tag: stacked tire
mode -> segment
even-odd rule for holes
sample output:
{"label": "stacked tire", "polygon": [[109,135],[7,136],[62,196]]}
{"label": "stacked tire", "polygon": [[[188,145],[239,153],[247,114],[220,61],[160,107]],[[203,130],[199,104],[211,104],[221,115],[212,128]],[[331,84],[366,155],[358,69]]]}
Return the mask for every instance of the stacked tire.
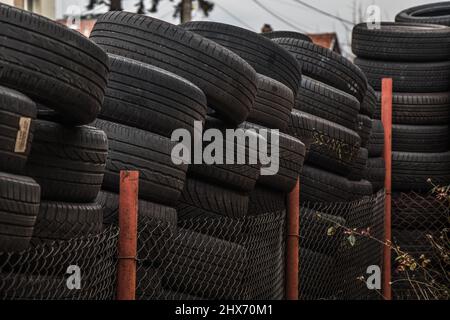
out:
{"label": "stacked tire", "polygon": [[[299,175],[302,170],[306,149],[302,141],[292,136],[279,132],[287,127],[290,114],[294,104],[294,97],[301,79],[301,69],[297,62],[286,50],[264,37],[248,30],[220,23],[202,22],[192,22],[181,25],[186,29],[205,37],[231,50],[251,65],[256,72],[256,97],[246,121],[240,124],[238,129],[243,130],[249,135],[256,135],[260,142],[265,143],[271,163],[262,163],[259,159],[256,165],[235,165],[191,166],[189,171],[193,174],[236,190],[245,198],[245,206],[233,206],[244,209],[241,216],[228,213],[226,217],[234,219],[247,217],[247,221],[273,221],[274,232],[282,234],[283,229],[278,227],[277,221],[284,219],[286,208],[285,197],[295,186]],[[273,238],[247,227],[244,221],[241,232],[248,251],[248,263],[244,280],[249,292],[248,299],[280,299],[284,298],[283,285],[283,242],[280,236]],[[254,145],[245,144],[234,146],[250,152]],[[207,119],[205,128],[209,128],[216,119]],[[267,269],[263,274],[258,266],[267,265]],[[231,128],[225,123],[214,127]],[[217,169],[228,173],[219,175]],[[219,114],[215,112],[210,116],[215,117]],[[223,189],[221,194],[226,195]]]}
{"label": "stacked tire", "polygon": [[[227,156],[211,162],[196,151],[199,142],[202,151],[210,145],[202,140],[203,136],[213,133],[227,138],[222,147],[233,145],[236,158],[243,149],[248,155],[255,146],[247,142],[261,137],[258,131],[264,128],[285,128],[293,103],[293,92],[301,78],[300,67],[288,52],[261,36],[249,31],[221,24],[188,24],[177,26],[153,18],[122,12],[112,12],[99,17],[90,38],[108,53],[111,61],[111,72],[103,108],[95,125],[107,133],[110,143],[110,148],[101,198],[105,209],[105,222],[113,223],[117,216],[118,171],[125,169],[140,170],[140,207],[139,218],[147,217],[155,226],[148,234],[140,232],[141,274],[155,274],[154,270],[162,270],[158,286],[169,292],[204,298],[239,298],[238,292],[206,290],[207,282],[244,283],[244,274],[225,269],[213,273],[221,277],[227,274],[227,279],[215,278],[207,270],[218,267],[214,261],[218,248],[214,243],[230,248],[229,253],[235,252],[234,246],[242,251],[235,262],[244,266],[247,260],[242,240],[245,236],[244,219],[249,214],[249,200],[257,185],[269,182],[259,181],[262,162],[229,164]],[[292,189],[301,170],[305,154],[304,145],[294,137],[280,136],[284,147],[280,162],[283,174],[272,176],[276,199],[284,191]],[[243,35],[263,42],[255,53],[254,44],[220,38],[221,33],[230,33],[238,38]],[[246,130],[248,140],[240,141],[226,135],[227,129]],[[142,289],[138,294],[143,298],[162,297]],[[209,253],[212,260],[196,258],[199,252]],[[193,265],[200,273],[182,269]],[[201,239],[189,247],[190,238]],[[162,238],[172,243],[157,245]],[[281,255],[281,241],[275,251]],[[187,155],[182,150],[192,150]]]}
{"label": "stacked tire", "polygon": [[301,261],[299,273],[299,295],[304,299],[330,298],[333,293],[328,290],[318,291],[313,281],[322,281],[329,284],[338,256],[342,237],[338,236],[333,238],[327,235],[327,229],[338,223],[345,225],[347,217],[322,214],[327,220],[319,219],[317,212],[308,208],[315,208],[320,203],[346,203],[372,196],[372,184],[365,179],[366,162],[368,157],[367,142],[370,132],[371,120],[365,121],[371,113],[361,107],[367,103],[366,109],[374,110],[374,101],[367,101],[367,80],[361,70],[352,63],[338,54],[314,44],[299,36],[281,33],[278,37],[276,33],[271,38],[276,43],[285,48],[295,57],[302,67],[303,77],[296,98],[294,109],[291,114],[287,132],[307,143],[308,152],[300,179],[301,200],[300,257]]}
{"label": "stacked tire", "polygon": [[[381,79],[385,77],[393,79],[392,173],[392,186],[395,198],[410,194],[411,199],[417,198],[416,193],[425,197],[434,185],[448,185],[450,181],[450,159],[449,144],[450,94],[450,28],[445,26],[422,24],[411,22],[382,22],[379,29],[368,29],[366,24],[356,25],[353,31],[353,51],[358,57],[355,61],[366,74],[369,81],[376,91],[377,103],[375,118],[380,119],[381,92]],[[394,206],[393,240],[401,247],[411,247],[411,255],[430,254],[429,250],[425,252],[414,250],[413,238],[409,235],[424,233],[423,229],[425,225],[431,226],[435,215],[428,212],[422,212],[424,218],[429,222],[413,220],[416,209],[412,203],[410,207]],[[377,134],[373,131],[373,140],[377,140]],[[440,231],[428,229],[431,233]],[[376,166],[374,161],[371,166]]]}
{"label": "stacked tire", "polygon": [[[51,283],[59,281],[61,274],[55,270],[65,270],[69,265],[56,265],[59,258],[37,266],[13,266],[11,261],[3,261],[5,255],[21,255],[32,247],[43,242],[48,243],[99,234],[103,231],[102,207],[95,200],[102,184],[108,150],[108,141],[104,132],[88,125],[96,118],[102,106],[109,70],[108,57],[103,50],[80,34],[58,23],[37,15],[0,3],[0,45],[2,53],[0,59],[0,175],[0,251],[3,255],[1,268],[0,286],[6,290],[2,295],[8,296],[7,287],[1,284],[23,278],[35,279],[43,275]],[[20,286],[30,299],[34,297],[29,291],[36,281],[29,280]],[[82,256],[76,261],[70,261],[84,268],[88,268]],[[29,274],[22,274],[25,269]]]}
{"label": "stacked tire", "polygon": [[[102,105],[109,69],[107,54],[99,47],[78,33],[43,17],[2,4],[0,8],[0,20],[3,25],[0,44],[3,53],[0,62],[2,72],[0,76],[1,130],[1,170],[16,174],[23,174],[32,178],[27,178],[5,174],[2,178],[2,224],[2,238],[0,250],[22,250],[28,248],[31,238],[38,240],[63,240],[72,237],[101,232],[101,208],[94,203],[102,182],[108,146],[106,136],[103,132],[85,125],[95,119]],[[39,119],[42,113],[60,123]]]}

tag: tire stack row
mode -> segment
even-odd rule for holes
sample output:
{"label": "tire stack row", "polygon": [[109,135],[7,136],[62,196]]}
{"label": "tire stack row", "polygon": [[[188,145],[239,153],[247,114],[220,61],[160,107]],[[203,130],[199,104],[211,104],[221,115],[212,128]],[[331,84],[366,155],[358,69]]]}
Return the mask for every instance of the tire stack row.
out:
{"label": "tire stack row", "polygon": [[0,4],[1,41],[2,55],[0,59],[0,120],[0,168],[1,172],[0,193],[0,252],[26,250],[32,242],[60,240],[102,232],[102,208],[95,201],[102,183],[109,143],[103,131],[86,125],[96,118],[102,104],[109,71],[108,57],[102,49],[78,33],[43,17],[5,5]]}
{"label": "tire stack row", "polygon": [[[281,299],[284,295],[284,249],[283,242],[285,208],[285,195],[292,190],[302,169],[306,151],[305,145],[299,139],[277,131],[286,129],[291,110],[294,104],[294,97],[301,79],[301,70],[296,60],[285,50],[264,37],[248,30],[224,24],[205,22],[191,22],[181,25],[186,29],[196,33],[225,47],[238,55],[253,67],[257,74],[256,80],[257,88],[255,101],[245,122],[239,125],[240,129],[253,130],[266,140],[268,150],[272,157],[272,166],[268,168],[258,162],[258,165],[191,166],[190,170],[195,174],[211,179],[219,176],[214,172],[218,169],[229,171],[224,180],[217,181],[223,185],[227,185],[243,193],[247,204],[243,216],[226,215],[232,219],[246,217],[241,233],[247,250],[247,266],[244,278],[245,285],[248,289],[248,299]],[[279,171],[271,172],[274,167]],[[238,177],[237,173],[247,177]],[[217,115],[212,113],[212,118]],[[245,150],[249,147],[244,145]],[[264,265],[265,271],[261,270]]]}
{"label": "tire stack row", "polygon": [[[300,234],[300,266],[299,275],[300,283],[299,294],[302,299],[311,299],[330,298],[333,294],[333,275],[340,266],[344,252],[348,246],[344,246],[343,234],[327,235],[327,230],[337,224],[359,227],[367,221],[361,221],[371,214],[370,210],[354,216],[345,216],[345,210],[328,210],[327,214],[321,213],[322,218],[317,216],[317,210],[307,209],[316,207],[321,203],[333,204],[340,203],[336,208],[343,204],[369,197],[373,194],[372,186],[365,176],[368,153],[368,143],[371,127],[371,117],[376,103],[374,95],[369,97],[366,77],[359,68],[346,59],[331,51],[316,45],[299,36],[275,32],[271,37],[274,42],[287,49],[302,65],[303,78],[296,99],[287,132],[306,142],[308,150],[303,171],[300,178],[301,223]],[[348,272],[340,276],[339,283],[352,283],[356,273]],[[364,262],[352,259],[350,264],[359,270]],[[365,249],[360,245],[358,250],[353,247],[349,258],[361,256],[354,251]]]}
{"label": "tire stack row", "polygon": [[[353,52],[359,57],[354,61],[366,74],[370,84],[379,92],[381,88],[381,78],[393,78],[392,177],[393,201],[402,196],[401,192],[410,195],[411,199],[417,199],[417,193],[426,198],[428,193],[433,187],[430,181],[437,185],[448,185],[450,180],[449,124],[450,108],[450,28],[445,26],[420,24],[407,22],[401,23],[382,22],[379,29],[368,29],[366,24],[357,25],[353,31]],[[414,219],[420,204],[414,200],[410,206],[393,205],[393,240],[401,247],[406,249],[414,256],[431,254],[430,249],[423,251],[423,245],[428,241],[423,236],[426,232],[435,233],[442,230],[433,230],[435,214],[424,207],[422,213],[423,219]],[[381,93],[376,92],[378,105],[375,115],[380,118]],[[422,246],[415,246],[418,242],[422,242]]]}
{"label": "tire stack row", "polygon": [[302,202],[345,202],[355,200],[372,194],[372,188],[369,182],[363,179],[362,168],[358,172],[354,172],[361,146],[361,138],[357,132],[358,114],[367,91],[367,82],[363,73],[349,61],[336,53],[307,41],[293,38],[276,38],[271,40],[287,49],[298,61],[302,66],[303,78],[296,98],[295,109],[291,114],[288,132],[307,142],[308,151],[303,172],[301,178]]}
{"label": "tire stack row", "polygon": [[[88,125],[97,117],[102,105],[109,71],[108,57],[102,49],[78,33],[60,24],[35,14],[2,4],[0,4],[0,47],[2,53],[0,59],[0,148],[0,285],[2,298],[33,299],[54,296],[63,297],[106,295],[112,293],[111,281],[98,278],[98,268],[92,268],[92,257],[82,256],[75,257],[75,252],[64,252],[54,241],[98,235],[103,232],[103,214],[101,206],[95,201],[102,184],[108,150],[108,142],[105,132]],[[85,270],[84,279],[88,285],[76,293],[65,292],[58,296],[60,291],[64,291],[64,277],[67,267],[73,263]],[[50,259],[42,249],[39,253],[27,250],[42,243],[52,251],[53,255]],[[99,258],[95,263],[101,265],[105,274],[114,270],[113,264]]]}
{"label": "tire stack row", "polygon": [[[246,257],[242,235],[248,234],[243,223],[247,214],[264,214],[269,212],[260,209],[249,210],[250,197],[254,191],[269,186],[270,197],[275,198],[292,189],[301,170],[306,149],[300,140],[283,134],[277,136],[280,142],[280,171],[278,175],[260,177],[261,164],[226,164],[227,157],[220,159],[224,164],[210,164],[196,154],[190,155],[195,162],[187,166],[173,164],[185,159],[182,152],[175,152],[180,145],[172,141],[173,133],[178,130],[180,141],[193,147],[203,135],[202,129],[213,129],[226,138],[226,129],[254,129],[250,136],[259,139],[260,128],[278,129],[286,127],[293,104],[294,93],[301,78],[300,69],[295,59],[286,51],[270,41],[250,31],[217,23],[193,23],[177,26],[145,16],[121,12],[111,12],[99,17],[90,38],[108,53],[111,61],[111,72],[103,108],[95,125],[107,133],[110,143],[110,149],[101,198],[105,208],[105,221],[113,223],[117,216],[118,172],[124,169],[140,170],[140,219],[145,216],[166,222],[140,238],[141,260],[140,270],[145,274],[155,274],[155,268],[160,270],[160,283],[166,291],[203,298],[239,298],[241,293],[226,287],[224,283],[242,283],[251,276],[244,274],[239,266],[226,263],[218,271],[214,258],[222,253],[224,261],[237,258],[226,255],[237,251],[244,252],[236,262],[240,265],[253,257]],[[282,237],[278,237],[278,242],[269,247],[262,245],[249,264],[258,262],[268,254],[280,258],[282,250]],[[233,145],[234,150],[244,149],[247,155],[254,145],[233,139],[224,141],[223,146]],[[155,235],[172,242],[162,248],[154,240]],[[148,298],[162,296],[143,289],[138,294]],[[276,298],[277,290],[267,292],[267,299]],[[206,257],[198,261],[198,254],[202,254]],[[256,280],[251,285],[260,285]],[[273,215],[281,214],[270,210]]]}

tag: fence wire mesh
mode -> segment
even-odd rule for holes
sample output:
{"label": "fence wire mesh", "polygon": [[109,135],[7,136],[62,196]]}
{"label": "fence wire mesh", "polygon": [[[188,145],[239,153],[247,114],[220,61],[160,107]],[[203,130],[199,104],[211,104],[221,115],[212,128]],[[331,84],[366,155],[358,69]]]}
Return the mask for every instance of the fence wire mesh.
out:
{"label": "fence wire mesh", "polygon": [[392,200],[392,237],[394,248],[392,253],[393,267],[392,278],[393,282],[392,286],[394,299],[401,300],[450,299],[450,279],[448,271],[450,267],[450,244],[448,236],[450,207],[447,197],[441,198],[433,194],[421,194],[414,192],[394,194]]}
{"label": "fence wire mesh", "polygon": [[277,212],[248,217],[238,220],[227,218],[207,218],[181,221],[176,225],[148,218],[141,220],[139,224],[138,241],[137,298],[144,300],[207,300],[230,299],[234,300],[253,299],[284,299],[284,268],[285,210]]}
{"label": "fence wire mesh", "polygon": [[342,203],[303,203],[300,212],[299,272],[299,298],[305,300],[332,299],[380,299],[380,292],[376,290],[369,290],[364,279],[369,266],[375,265],[382,269],[383,245],[375,239],[384,240],[384,203],[385,199],[384,190],[375,195],[354,202]]}
{"label": "fence wire mesh", "polygon": [[[137,298],[143,300],[210,300],[231,299],[236,300],[253,299],[276,300],[285,298],[285,263],[286,209],[263,214],[247,216],[243,219],[219,218],[207,218],[176,221],[172,219],[165,221],[150,217],[140,217],[138,227]],[[384,240],[384,190],[373,196],[349,203],[303,203],[300,210],[299,293],[301,299],[377,299],[381,297],[378,291],[368,289],[364,279],[368,266],[374,265],[382,268],[382,257],[383,245],[375,239]],[[0,253],[0,299],[111,299],[115,298],[118,227],[109,227],[99,235],[70,240],[43,243],[19,254]],[[406,199],[404,194],[393,201],[394,211],[401,207],[410,216],[410,209],[418,207],[422,213],[436,208],[435,199],[414,196],[415,201],[411,201],[412,193]],[[67,268],[72,264],[81,269],[81,290],[69,290],[67,286]],[[432,224],[417,218],[427,228]],[[437,232],[441,228],[439,224],[433,227]],[[444,212],[448,217],[448,207]],[[439,208],[435,213],[442,214]],[[418,244],[424,245],[420,238]]]}
{"label": "fence wire mesh", "polygon": [[70,240],[41,242],[20,253],[0,253],[0,300],[110,300],[115,298],[118,229],[114,227],[109,227],[100,234],[75,238]]}

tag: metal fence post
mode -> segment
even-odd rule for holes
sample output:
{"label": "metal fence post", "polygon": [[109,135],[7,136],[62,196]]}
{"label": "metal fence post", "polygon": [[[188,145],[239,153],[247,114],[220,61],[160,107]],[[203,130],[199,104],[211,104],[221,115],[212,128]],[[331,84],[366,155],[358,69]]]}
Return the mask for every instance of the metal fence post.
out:
{"label": "metal fence post", "polygon": [[298,274],[299,266],[299,202],[300,190],[299,179],[298,179],[295,187],[288,196],[288,218],[287,223],[286,266],[286,282],[285,286],[286,290],[286,300],[298,300],[299,284]]}
{"label": "metal fence post", "polygon": [[[383,78],[382,81],[382,91],[381,112],[385,135],[383,156],[385,160],[386,171],[385,172],[385,188],[386,192],[385,203],[385,217],[384,221],[385,237],[386,240],[390,245],[391,241],[391,211],[392,161],[392,88],[393,84],[392,79]],[[384,246],[383,259],[383,276],[383,295],[387,301],[392,299],[391,276],[391,250],[390,246]]]}
{"label": "metal fence post", "polygon": [[136,270],[137,248],[137,230],[138,194],[139,172],[135,171],[122,171],[120,174],[120,190],[119,213],[119,225],[120,231],[119,235],[117,283],[117,300],[135,300],[136,294]]}

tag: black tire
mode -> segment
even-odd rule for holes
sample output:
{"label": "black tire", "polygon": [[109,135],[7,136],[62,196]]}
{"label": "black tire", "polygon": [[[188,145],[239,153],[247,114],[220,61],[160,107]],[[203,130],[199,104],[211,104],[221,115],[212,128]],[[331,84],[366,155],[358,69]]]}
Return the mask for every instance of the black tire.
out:
{"label": "black tire", "polygon": [[307,155],[306,163],[313,164],[326,170],[345,176],[349,174],[361,146],[361,139],[356,132],[334,123],[320,118],[316,118],[314,127],[313,140],[310,151]]}
{"label": "black tire", "polygon": [[300,184],[301,196],[300,200],[302,204],[318,202],[323,203],[346,202],[353,198],[353,190],[352,186],[347,178],[307,165],[305,165],[300,178]]}
{"label": "black tire", "polygon": [[34,121],[37,113],[35,103],[25,96],[18,92],[4,87],[0,87],[0,171],[4,171],[18,173],[22,172],[30,153],[34,130]]}
{"label": "black tire", "polygon": [[117,193],[119,192],[120,170],[137,170],[140,172],[139,193],[139,197],[145,200],[154,201],[158,203],[170,205],[177,201],[183,189],[188,165],[183,164],[179,165],[174,164],[171,157],[172,149],[176,144],[169,139],[149,132],[138,129],[102,120],[96,120],[93,125],[105,131],[108,137],[109,143],[109,151],[105,175],[103,183],[103,189]]}
{"label": "black tire", "polygon": [[359,57],[370,59],[390,61],[410,61],[414,62],[425,61],[441,61],[450,60],[450,28],[443,26],[430,24],[381,22],[379,28],[368,28],[367,23],[360,23],[353,28],[352,39],[352,49],[354,54]]}
{"label": "black tire", "polygon": [[[288,132],[295,136],[299,135],[311,135],[312,137],[309,151],[306,156],[306,162],[344,176],[348,175],[360,149],[361,139],[356,132],[327,120],[299,111],[293,110],[291,118],[291,122],[288,128]],[[311,130],[305,134],[302,132]]]}
{"label": "black tire", "polygon": [[342,91],[308,77],[303,77],[299,91],[295,103],[295,108],[297,109],[339,124],[353,130],[355,129],[356,118],[360,108],[360,103],[356,98]]}
{"label": "black tire", "polygon": [[[138,237],[137,241],[138,255],[138,259],[142,266],[154,268],[163,268],[169,256],[169,249],[173,244],[173,240],[176,236],[178,231],[176,211],[174,209],[162,206],[155,203],[147,203],[143,210],[139,207],[138,228]],[[160,214],[164,214],[169,212],[170,216],[164,217]],[[147,211],[145,210],[155,210],[155,212]]]}
{"label": "black tire", "polygon": [[449,142],[449,125],[443,125],[428,126],[422,125],[406,125],[394,124],[392,127],[392,148],[394,151],[417,152],[444,152],[448,150]]}
{"label": "black tire", "polygon": [[[284,192],[290,192],[295,187],[299,174],[301,173],[306,153],[306,148],[302,141],[292,136],[283,133],[271,132],[271,137],[267,136],[267,150],[272,150],[273,141],[272,140],[272,133],[274,138],[278,138],[279,155],[270,154],[272,162],[267,166],[263,166],[258,181],[259,184]],[[247,122],[240,126],[246,129],[256,129],[257,132],[262,129],[266,129],[266,128]]]}
{"label": "black tire", "polygon": [[4,273],[0,275],[0,297],[1,300],[20,301],[32,301],[55,300],[73,300],[80,299],[78,294],[85,289],[80,290],[74,290],[72,291],[67,288],[67,279],[63,276],[50,276],[14,273]]}
{"label": "black tire", "polygon": [[[299,248],[299,259],[302,263],[299,263],[299,298],[303,300],[312,300],[327,299],[333,294],[335,294],[331,289],[333,281],[333,275],[335,275],[336,263],[335,258],[303,248]],[[319,283],[323,284],[320,286],[316,285]]]}
{"label": "black tire", "polygon": [[385,187],[385,162],[383,158],[379,157],[377,158],[369,158],[367,162],[367,167],[366,171],[365,178],[366,179],[371,182],[373,188],[373,192],[376,193]]}
{"label": "black tire", "polygon": [[450,178],[450,151],[442,153],[421,153],[399,152],[392,152],[392,187],[394,191],[408,191],[429,192],[434,186],[426,180],[431,179],[432,184],[439,185],[448,185]]}
{"label": "black tire", "polygon": [[370,182],[366,180],[361,180],[359,181],[350,181],[351,188],[352,190],[352,194],[349,200],[350,201],[360,200],[364,198],[372,196],[373,192],[373,188],[371,182]]}
{"label": "black tire", "polygon": [[[431,270],[433,266],[433,262],[443,262],[439,261],[433,261],[436,254],[435,250],[436,250],[427,238],[427,233],[435,237],[437,234],[436,232],[432,232],[419,229],[411,228],[404,230],[394,228],[392,231],[392,241],[394,245],[399,245],[402,251],[406,252],[416,259],[419,260],[420,255],[424,254],[427,258],[431,258],[430,264],[432,264],[427,267]],[[442,265],[438,265],[439,270],[442,270]]]}
{"label": "black tire", "polygon": [[188,230],[179,229],[179,235],[174,239],[174,243],[170,250],[169,262],[165,269],[162,281],[164,287],[168,289],[193,295],[216,300],[225,299],[237,299],[241,298],[242,290],[242,282],[244,275],[246,260],[246,249],[240,245]]}
{"label": "black tire", "polygon": [[288,38],[297,39],[309,42],[312,42],[311,38],[305,34],[299,33],[300,32],[288,31],[271,31],[273,32],[269,32],[261,33],[261,35],[267,38],[271,39],[284,38]]}
{"label": "black tire", "polygon": [[105,95],[104,103],[99,118],[146,130],[169,138],[176,129],[187,129],[191,134],[194,130],[194,121],[204,122],[206,114],[206,97],[200,89],[186,80],[167,71],[138,61],[114,55],[109,55],[111,66],[111,71]]}
{"label": "black tire", "polygon": [[40,187],[33,179],[6,173],[0,172],[0,252],[21,251],[26,249],[29,245],[33,232],[34,227],[39,210],[40,198]]}
{"label": "black tire", "polygon": [[365,148],[368,146],[372,130],[373,122],[371,118],[370,118],[366,115],[359,114],[357,117],[357,126],[356,131],[360,137],[361,139],[361,146]]}
{"label": "black tire", "polygon": [[[331,257],[336,256],[344,236],[342,226],[346,226],[346,220],[341,217],[323,213],[314,209],[306,208],[301,208],[300,213],[300,231],[299,246],[303,248],[309,249]],[[329,229],[334,227],[334,233],[329,234]]]}
{"label": "black tire", "polygon": [[234,26],[215,22],[189,22],[182,25],[185,29],[189,30],[216,42],[234,52],[249,63],[257,72],[287,85],[296,96],[301,79],[301,67],[293,57],[284,49],[265,37],[249,30]]}
{"label": "black tire", "polygon": [[[151,202],[140,199],[138,205],[138,221],[141,222],[149,219],[153,219],[166,222],[175,226],[177,223],[177,214],[176,209],[166,206]],[[103,208],[103,224],[109,224],[118,225],[119,203],[119,194],[103,190],[102,190],[95,201]]]}
{"label": "black tire", "polygon": [[301,140],[305,145],[308,153],[310,149],[311,145],[313,141],[314,121],[315,117],[305,112],[297,110],[293,110],[290,117],[289,121],[288,126],[285,131],[288,134]]}
{"label": "black tire", "polygon": [[137,265],[136,274],[136,300],[156,300],[159,296],[163,290],[161,280],[161,275],[158,269],[153,267],[148,267],[141,263]]}
{"label": "black tire", "polygon": [[365,148],[360,148],[358,155],[356,159],[349,175],[348,174],[348,179],[352,181],[359,181],[364,178],[366,170],[368,158],[368,150]]}
{"label": "black tire", "polygon": [[3,26],[0,32],[0,47],[4,48],[0,61],[0,84],[20,91],[36,101],[39,101],[57,111],[70,122],[76,124],[87,124],[94,120],[101,108],[108,74],[108,59],[104,51],[81,34],[64,26],[57,22],[29,12],[2,4],[0,4],[0,22]]}
{"label": "black tire", "polygon": [[399,230],[423,230],[426,234],[431,230],[443,230],[448,223],[448,217],[450,213],[450,208],[441,200],[436,198],[436,196],[431,194],[418,194],[414,192],[408,192],[406,193],[394,193],[392,197],[392,225]]}
{"label": "black tire", "polygon": [[256,215],[260,215],[277,212],[281,211],[286,210],[286,194],[282,192],[275,190],[269,188],[265,186],[257,185],[254,190],[250,193],[249,202],[248,214],[253,216]]}
{"label": "black tire", "polygon": [[306,41],[296,39],[282,38],[280,39],[274,39],[273,41],[288,50],[298,61],[302,67],[303,74],[317,80],[332,86],[356,97],[358,101],[362,102],[366,93],[367,87],[367,79],[361,70],[351,62],[337,53],[325,48]]}
{"label": "black tire", "polygon": [[42,201],[40,207],[33,234],[32,242],[36,244],[49,241],[66,240],[83,237],[91,235],[99,235],[103,230],[103,210],[101,205],[95,203],[87,204]]}
{"label": "black tire", "polygon": [[[441,93],[393,93],[392,110],[392,122],[398,124],[423,125],[433,125],[446,124],[450,123],[450,108],[448,107],[450,104],[450,92],[443,92]],[[376,92],[377,100],[377,107],[374,117],[377,119],[381,119],[381,92]]]}
{"label": "black tire", "polygon": [[368,88],[364,99],[362,103],[361,104],[360,113],[369,117],[369,118],[373,118],[377,104],[377,98],[376,93],[372,86],[368,85]]}
{"label": "black tire", "polygon": [[373,125],[368,144],[369,158],[379,157],[382,155],[384,147],[384,127],[381,121],[379,120],[373,120]]}
{"label": "black tire", "polygon": [[36,120],[35,131],[31,152],[26,167],[26,174],[36,179],[42,189],[42,199],[72,202],[91,202],[95,200],[101,187],[105,171],[106,160],[108,153],[108,140],[106,134],[102,131],[90,126],[74,127],[68,127],[55,123],[42,120]]}
{"label": "black tire", "polygon": [[436,3],[426,4],[413,7],[404,10],[397,14],[395,18],[395,22],[411,22],[415,23],[436,24],[450,26],[450,14],[448,13],[450,9],[450,2],[438,2]]}
{"label": "black tire", "polygon": [[210,218],[229,217],[238,219],[247,216],[249,199],[248,195],[217,185],[210,184],[196,179],[188,178],[181,196],[176,207],[179,220],[206,218]]}
{"label": "black tire", "polygon": [[248,121],[264,126],[271,129],[278,129],[282,130],[286,128],[290,114],[294,106],[294,98],[292,90],[280,82],[262,75],[258,74],[257,81],[258,79],[258,90],[255,102],[252,110],[247,120]]}
{"label": "black tire", "polygon": [[382,78],[393,78],[393,91],[398,92],[420,93],[441,92],[448,91],[450,86],[450,61],[434,62],[393,62],[370,60],[359,58],[355,58],[355,64],[359,66],[366,75],[369,83],[376,91],[381,91]]}
{"label": "black tire", "polygon": [[98,18],[91,34],[91,39],[108,52],[137,60],[153,65],[182,76],[196,85],[206,93],[209,104],[225,119],[235,124],[239,124],[246,119],[253,105],[257,91],[256,82],[256,72],[251,66],[237,55],[216,43],[178,26],[143,15],[115,11],[107,13]]}
{"label": "black tire", "polygon": [[[189,172],[191,176],[198,177],[209,182],[219,184],[229,188],[245,192],[250,192],[254,187],[260,175],[261,164],[255,159],[254,163],[250,163],[249,158],[250,152],[258,152],[254,145],[250,144],[250,137],[243,142],[237,139],[231,141],[227,139],[226,130],[236,128],[220,120],[208,116],[205,125],[205,130],[210,129],[216,129],[220,131],[225,139],[223,146],[223,158],[218,160],[223,164],[210,164],[204,163],[204,159],[202,159],[203,164],[193,164],[189,165]],[[233,143],[234,149],[234,159],[233,164],[226,164],[227,160],[232,160],[227,153],[227,143]],[[240,148],[245,148],[245,164],[240,164],[237,163]],[[260,136],[255,132],[248,132],[248,136],[259,140]],[[246,121],[240,128],[245,129],[254,129],[248,126]],[[204,142],[204,151],[208,144],[209,146],[209,142]]]}

